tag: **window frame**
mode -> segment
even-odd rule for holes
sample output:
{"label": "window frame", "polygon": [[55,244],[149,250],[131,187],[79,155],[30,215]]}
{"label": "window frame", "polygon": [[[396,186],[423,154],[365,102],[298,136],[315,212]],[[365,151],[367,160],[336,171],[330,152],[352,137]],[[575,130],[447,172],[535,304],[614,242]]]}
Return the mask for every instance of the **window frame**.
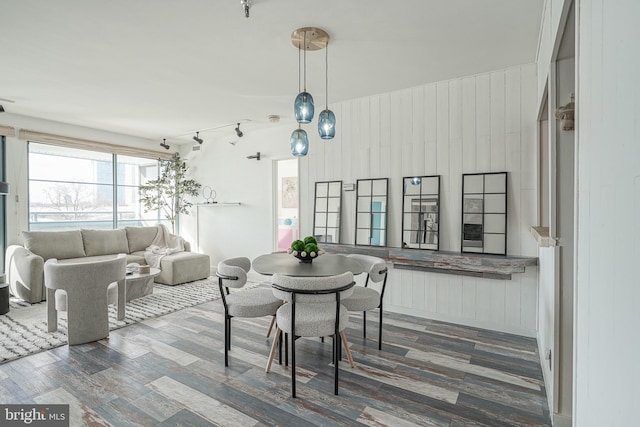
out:
{"label": "window frame", "polygon": [[[60,148],[70,148],[65,146],[35,141],[27,141],[27,212],[28,216],[27,225],[28,230],[49,231],[88,228],[110,229],[106,227],[101,227],[94,225],[98,223],[107,224],[109,220],[102,221],[98,220],[92,221],[66,221],[68,225],[63,221],[51,221],[58,226],[46,227],[46,221],[38,222],[32,220],[32,183],[49,183],[62,182],[74,185],[78,184],[92,186],[96,188],[103,186],[111,186],[111,213],[110,228],[115,229],[130,225],[134,221],[138,226],[148,222],[161,223],[166,222],[161,216],[161,210],[157,209],[154,216],[142,217],[143,209],[141,208],[135,219],[120,219],[119,200],[119,192],[129,188],[134,188],[138,185],[119,183],[118,174],[120,165],[126,165],[130,163],[119,162],[119,158],[130,158],[147,159],[151,162],[155,162],[156,175],[150,179],[156,179],[160,172],[160,159],[155,159],[143,156],[136,156],[129,154],[105,153],[105,151],[86,148],[72,148],[81,152],[105,154],[109,155],[109,161],[103,161],[110,166],[110,183],[104,183],[98,178],[92,178],[84,181],[47,179],[39,178],[33,180],[31,172],[31,155],[38,152],[32,150],[33,144],[45,146],[54,146]],[[88,156],[77,158],[97,162],[101,162]],[[52,154],[40,153],[44,155],[56,156]]]}

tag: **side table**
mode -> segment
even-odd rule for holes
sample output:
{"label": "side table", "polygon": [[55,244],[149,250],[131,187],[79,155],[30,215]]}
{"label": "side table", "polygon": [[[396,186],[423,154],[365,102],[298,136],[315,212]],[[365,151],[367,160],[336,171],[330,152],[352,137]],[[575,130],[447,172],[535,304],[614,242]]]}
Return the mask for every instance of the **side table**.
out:
{"label": "side table", "polygon": [[127,274],[125,279],[126,285],[126,301],[128,302],[134,299],[153,293],[154,279],[156,276],[160,274],[161,270],[156,268],[151,268],[149,273],[132,272]]}

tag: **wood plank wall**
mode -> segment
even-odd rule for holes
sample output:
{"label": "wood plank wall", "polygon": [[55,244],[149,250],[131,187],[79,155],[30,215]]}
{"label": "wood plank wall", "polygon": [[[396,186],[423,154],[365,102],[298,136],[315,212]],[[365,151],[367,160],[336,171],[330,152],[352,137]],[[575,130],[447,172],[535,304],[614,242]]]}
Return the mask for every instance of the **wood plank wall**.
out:
{"label": "wood plank wall", "polygon": [[[508,218],[508,255],[537,256],[537,246],[527,230],[537,222],[536,80],[535,64],[530,64],[478,75],[431,84],[330,105],[337,117],[337,131],[334,140],[322,141],[312,129],[308,130],[311,145],[309,155],[300,161],[302,231],[311,230],[313,223],[313,182],[337,179],[349,184],[367,178],[390,178],[389,190],[388,246],[401,247],[402,177],[416,175],[441,175],[441,250],[460,251],[461,177],[463,173],[509,171]],[[412,271],[391,270],[387,307],[393,311],[527,335],[535,337],[537,301],[537,270],[530,267],[526,273],[514,275],[513,281],[505,281]],[[355,191],[343,193],[341,243],[355,243]]]}

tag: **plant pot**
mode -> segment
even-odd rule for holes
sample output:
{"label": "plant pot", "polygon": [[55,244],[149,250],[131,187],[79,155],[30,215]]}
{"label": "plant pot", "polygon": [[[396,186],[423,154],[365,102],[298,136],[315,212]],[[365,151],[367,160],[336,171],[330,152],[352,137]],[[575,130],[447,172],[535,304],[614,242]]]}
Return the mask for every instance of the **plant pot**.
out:
{"label": "plant pot", "polygon": [[312,263],[312,262],[315,257],[312,257],[308,254],[305,256],[304,257],[299,254],[295,255],[294,256],[302,263]]}

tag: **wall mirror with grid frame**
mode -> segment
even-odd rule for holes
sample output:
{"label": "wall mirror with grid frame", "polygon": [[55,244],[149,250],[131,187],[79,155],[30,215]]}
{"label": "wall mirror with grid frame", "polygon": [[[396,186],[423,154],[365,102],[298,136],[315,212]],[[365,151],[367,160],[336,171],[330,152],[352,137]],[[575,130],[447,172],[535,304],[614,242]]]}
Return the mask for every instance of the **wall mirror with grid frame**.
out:
{"label": "wall mirror with grid frame", "polygon": [[356,199],[356,229],[355,244],[369,246],[387,246],[387,223],[388,189],[388,178],[380,178],[378,179],[358,179],[356,187],[357,192]]}
{"label": "wall mirror with grid frame", "polygon": [[402,229],[402,247],[407,248],[435,250],[439,250],[439,240],[440,198],[439,190],[440,186],[440,175],[434,176],[403,177],[403,206]]}
{"label": "wall mirror with grid frame", "polygon": [[340,222],[342,202],[342,181],[325,181],[315,183],[314,216],[314,236],[319,243],[340,243]]}
{"label": "wall mirror with grid frame", "polygon": [[507,247],[507,172],[490,173],[463,174],[462,187],[462,223],[461,248],[462,252],[467,252],[506,255]]}

